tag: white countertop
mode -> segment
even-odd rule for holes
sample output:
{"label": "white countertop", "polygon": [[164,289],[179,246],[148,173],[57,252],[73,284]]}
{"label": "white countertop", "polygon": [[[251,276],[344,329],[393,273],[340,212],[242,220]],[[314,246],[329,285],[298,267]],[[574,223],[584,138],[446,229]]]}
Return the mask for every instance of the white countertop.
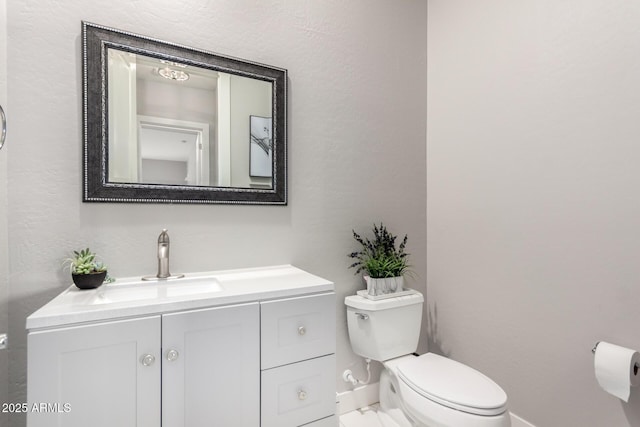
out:
{"label": "white countertop", "polygon": [[30,330],[64,326],[82,323],[141,316],[247,302],[305,295],[335,290],[333,283],[290,265],[185,274],[185,279],[156,282],[141,282],[139,277],[117,279],[114,283],[105,284],[96,289],[82,290],[73,285],[28,317],[25,326]]}

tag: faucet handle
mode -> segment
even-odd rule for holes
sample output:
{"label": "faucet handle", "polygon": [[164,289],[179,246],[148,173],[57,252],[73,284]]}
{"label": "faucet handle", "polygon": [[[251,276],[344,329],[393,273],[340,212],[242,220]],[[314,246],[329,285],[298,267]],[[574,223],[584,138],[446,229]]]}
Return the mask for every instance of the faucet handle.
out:
{"label": "faucet handle", "polygon": [[163,229],[158,238],[158,243],[160,244],[164,243],[169,244],[170,242],[169,236],[167,231],[169,231],[167,229]]}

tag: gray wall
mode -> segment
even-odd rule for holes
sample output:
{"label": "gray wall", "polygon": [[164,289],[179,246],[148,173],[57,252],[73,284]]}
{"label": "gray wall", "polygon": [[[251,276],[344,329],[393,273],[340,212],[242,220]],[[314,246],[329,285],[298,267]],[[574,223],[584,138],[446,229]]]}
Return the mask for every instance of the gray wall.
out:
{"label": "gray wall", "polygon": [[638,297],[640,273],[640,199],[638,195],[640,148],[640,59],[640,3],[618,0],[509,1],[510,0],[428,1],[427,252],[431,347],[480,369],[503,385],[509,395],[512,410],[537,426],[640,426],[640,390],[634,390],[628,405],[600,390],[595,380],[591,348],[600,339],[640,349]]}
{"label": "gray wall", "polygon": [[[338,294],[338,375],[349,366],[362,375],[361,361],[350,353],[341,299],[364,285],[348,269],[347,253],[354,249],[351,228],[364,231],[381,219],[397,234],[408,233],[416,278],[412,285],[423,290],[426,277],[426,146],[426,3],[420,0],[392,1],[375,0],[337,1],[286,0],[252,1],[196,0],[184,3],[116,0],[104,4],[79,0],[36,2],[8,0],[8,96],[11,106],[11,148],[9,165],[8,226],[1,229],[2,236],[8,228],[10,288],[9,324],[13,344],[10,354],[11,401],[24,402],[26,383],[26,317],[70,284],[67,274],[61,271],[61,260],[74,248],[89,246],[103,256],[115,277],[153,273],[156,269],[155,248],[157,236],[164,226],[172,236],[172,272],[198,271],[288,263],[335,281]],[[80,24],[81,19],[289,69],[289,116],[290,204],[286,207],[141,205],[137,204],[82,204],[81,199],[81,99]],[[23,425],[24,419],[14,415],[13,425]],[[337,390],[347,386],[336,377]]]}

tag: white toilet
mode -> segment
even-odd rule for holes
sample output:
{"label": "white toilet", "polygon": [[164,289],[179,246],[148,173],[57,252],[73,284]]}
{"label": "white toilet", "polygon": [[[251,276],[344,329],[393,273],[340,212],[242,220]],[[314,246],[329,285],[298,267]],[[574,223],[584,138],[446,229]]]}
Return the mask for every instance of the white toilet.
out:
{"label": "white toilet", "polygon": [[353,351],[362,357],[382,362],[384,367],[380,380],[380,408],[377,414],[385,427],[511,427],[506,393],[493,381],[481,373],[463,364],[432,353],[427,353],[417,357],[412,354],[417,349],[422,315],[423,297],[418,291],[406,295],[375,300],[356,295],[346,297],[348,329]]}

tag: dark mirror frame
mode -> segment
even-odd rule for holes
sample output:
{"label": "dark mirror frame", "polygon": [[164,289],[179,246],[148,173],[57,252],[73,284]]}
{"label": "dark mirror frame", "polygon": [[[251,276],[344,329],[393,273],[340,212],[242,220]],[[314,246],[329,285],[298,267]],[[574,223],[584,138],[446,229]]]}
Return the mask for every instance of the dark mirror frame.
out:
{"label": "dark mirror frame", "polygon": [[[287,205],[287,70],[224,56],[198,49],[179,45],[82,21],[83,103],[83,202],[161,203],[232,204]],[[273,141],[273,187],[268,189],[256,188],[211,187],[108,182],[108,98],[107,51],[108,47],[133,53],[270,82],[273,84],[272,97]]]}

